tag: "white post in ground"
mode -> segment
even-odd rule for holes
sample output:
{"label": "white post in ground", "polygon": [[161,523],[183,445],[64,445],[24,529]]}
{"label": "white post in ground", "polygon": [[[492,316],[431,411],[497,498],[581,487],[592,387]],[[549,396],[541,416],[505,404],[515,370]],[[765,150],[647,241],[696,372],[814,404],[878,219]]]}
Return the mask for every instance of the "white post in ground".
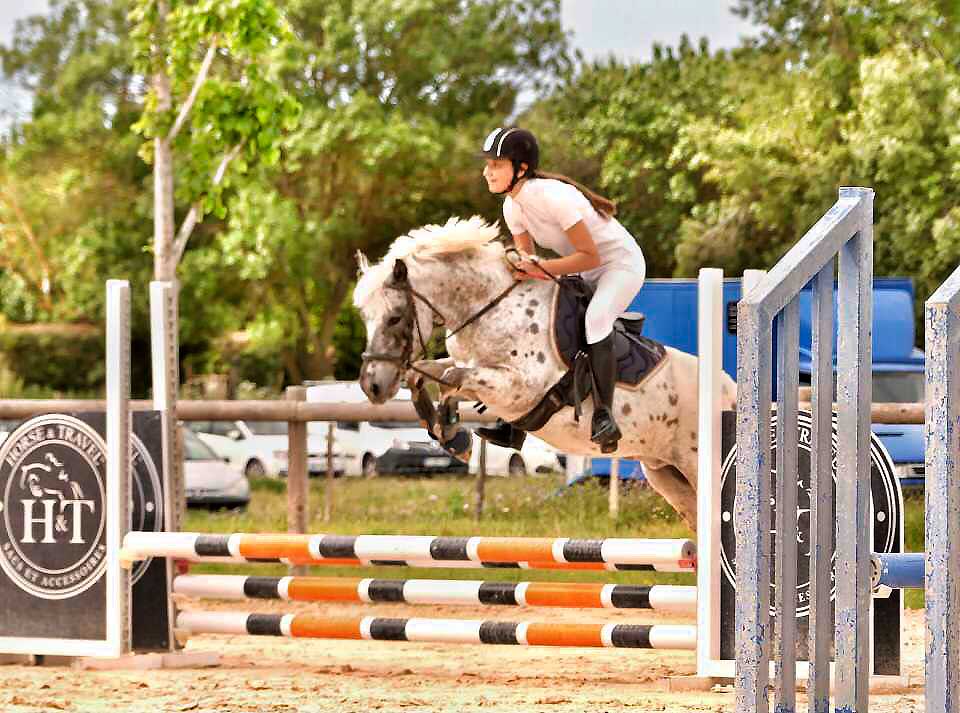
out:
{"label": "white post in ground", "polygon": [[618,519],[620,506],[619,497],[619,481],[620,459],[615,457],[610,459],[609,484],[609,493],[608,498],[609,516],[614,519]]}
{"label": "white post in ground", "polygon": [[129,650],[131,638],[130,572],[120,566],[119,556],[123,539],[129,526],[130,514],[129,506],[131,471],[131,422],[129,405],[130,391],[130,291],[128,281],[110,279],[107,284],[106,387],[107,502],[106,563],[107,641],[106,656],[118,657]]}
{"label": "white post in ground", "polygon": [[720,385],[722,376],[723,271],[715,268],[700,269],[698,284],[698,365],[699,371],[698,426],[697,593],[697,675],[703,677],[717,675],[710,662],[720,660],[720,603],[721,489],[720,485],[721,455]]}
{"label": "white post in ground", "polygon": [[[720,385],[723,378],[723,336],[725,313],[723,290],[723,271],[715,268],[705,268],[700,271],[698,281],[698,364],[699,370],[698,409],[698,475],[697,572],[697,676],[731,678],[734,674],[734,661],[721,659],[720,643],[721,623],[721,583],[722,579],[721,506],[721,414]],[[763,270],[745,270],[741,284],[741,297],[747,294],[767,273]]]}

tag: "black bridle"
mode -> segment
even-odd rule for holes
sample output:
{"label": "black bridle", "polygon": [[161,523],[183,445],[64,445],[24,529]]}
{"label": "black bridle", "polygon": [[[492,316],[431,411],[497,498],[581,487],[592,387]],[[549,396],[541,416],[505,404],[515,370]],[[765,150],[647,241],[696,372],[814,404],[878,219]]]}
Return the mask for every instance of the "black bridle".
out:
{"label": "black bridle", "polygon": [[[403,346],[399,355],[380,352],[365,352],[361,355],[363,364],[373,361],[381,361],[394,364],[403,372],[411,370],[445,386],[456,386],[413,365],[414,345],[414,333],[417,337],[422,354],[427,355],[427,343],[434,329],[447,326],[447,321],[444,316],[428,298],[414,288],[410,282],[406,265],[402,260],[397,260],[394,265],[392,278],[383,284],[385,288],[401,291],[405,296],[405,308],[403,316],[399,318],[409,325],[409,331],[404,333]],[[491,311],[519,285],[520,281],[515,281],[490,302],[449,333],[448,337],[453,336]],[[432,331],[425,336],[420,326],[416,311],[416,299],[422,302],[433,312]]]}

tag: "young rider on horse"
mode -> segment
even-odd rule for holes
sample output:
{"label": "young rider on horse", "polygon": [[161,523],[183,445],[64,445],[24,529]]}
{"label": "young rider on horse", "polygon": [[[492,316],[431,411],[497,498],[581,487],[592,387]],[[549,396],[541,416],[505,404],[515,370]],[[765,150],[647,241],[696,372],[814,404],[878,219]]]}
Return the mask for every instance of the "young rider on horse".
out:
{"label": "young rider on horse", "polygon": [[[590,439],[602,447],[603,452],[612,452],[622,435],[611,410],[617,375],[613,333],[614,322],[628,306],[643,284],[646,269],[644,256],[635,239],[615,218],[616,207],[614,203],[564,176],[539,171],[539,148],[533,133],[519,128],[497,128],[486,137],[481,154],[487,160],[483,173],[490,192],[504,196],[503,215],[516,247],[525,256],[517,265],[516,279],[549,279],[546,273],[555,276],[577,273],[596,289],[585,316],[585,332],[597,390]],[[501,421],[493,428],[478,429],[478,435],[505,447],[520,448],[525,434],[506,422]],[[541,261],[535,254],[535,245],[547,247],[561,257]]]}

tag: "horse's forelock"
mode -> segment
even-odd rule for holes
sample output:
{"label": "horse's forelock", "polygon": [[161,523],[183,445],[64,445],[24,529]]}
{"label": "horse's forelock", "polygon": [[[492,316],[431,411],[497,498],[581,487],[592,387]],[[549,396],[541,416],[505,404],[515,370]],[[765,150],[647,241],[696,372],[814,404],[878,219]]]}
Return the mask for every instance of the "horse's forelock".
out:
{"label": "horse's forelock", "polygon": [[502,245],[492,242],[500,235],[497,227],[489,224],[477,215],[469,219],[451,218],[443,225],[428,225],[413,230],[395,239],[384,258],[377,264],[371,265],[365,256],[358,252],[358,263],[361,273],[354,291],[354,306],[362,310],[372,310],[372,297],[381,290],[391,275],[396,260],[403,259],[415,280],[424,267],[445,257],[471,250],[476,251],[482,259],[499,259],[502,254]]}

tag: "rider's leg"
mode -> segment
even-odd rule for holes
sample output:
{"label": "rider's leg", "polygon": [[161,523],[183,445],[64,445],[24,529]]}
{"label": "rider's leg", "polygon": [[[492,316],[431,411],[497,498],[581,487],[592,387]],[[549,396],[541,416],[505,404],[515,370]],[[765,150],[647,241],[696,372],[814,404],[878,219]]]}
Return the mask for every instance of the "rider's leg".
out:
{"label": "rider's leg", "polygon": [[613,414],[613,403],[617,374],[617,360],[614,351],[613,325],[618,316],[623,312],[633,299],[643,282],[643,275],[629,270],[612,269],[603,274],[598,280],[595,293],[586,312],[585,327],[595,386],[593,415],[591,429],[591,440],[600,445],[603,453],[615,452],[621,433]]}

